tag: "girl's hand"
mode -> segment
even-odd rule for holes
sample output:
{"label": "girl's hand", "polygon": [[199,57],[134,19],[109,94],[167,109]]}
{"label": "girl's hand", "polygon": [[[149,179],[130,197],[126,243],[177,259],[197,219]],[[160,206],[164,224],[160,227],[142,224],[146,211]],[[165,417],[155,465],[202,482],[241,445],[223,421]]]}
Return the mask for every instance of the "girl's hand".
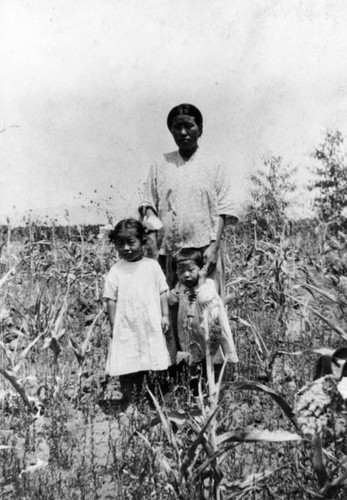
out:
{"label": "girl's hand", "polygon": [[170,324],[169,320],[169,316],[167,315],[163,315],[161,319],[161,324],[163,333],[166,333],[169,329]]}
{"label": "girl's hand", "polygon": [[216,241],[212,241],[208,247],[206,249],[204,253],[204,267],[205,267],[207,271],[207,275],[211,275],[214,271],[216,268],[217,263],[218,253],[219,246]]}

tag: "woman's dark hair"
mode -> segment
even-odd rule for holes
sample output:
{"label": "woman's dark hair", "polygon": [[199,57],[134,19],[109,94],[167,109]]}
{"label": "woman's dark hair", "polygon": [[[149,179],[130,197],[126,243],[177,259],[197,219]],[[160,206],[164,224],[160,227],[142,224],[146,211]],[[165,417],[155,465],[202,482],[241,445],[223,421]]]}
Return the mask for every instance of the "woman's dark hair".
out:
{"label": "woman's dark hair", "polygon": [[118,236],[120,232],[124,229],[134,229],[136,237],[143,243],[145,242],[145,229],[141,222],[133,218],[127,218],[129,219],[124,219],[118,222],[114,228],[109,235],[109,239],[111,243],[115,243]]}
{"label": "woman's dark hair", "polygon": [[198,108],[193,105],[184,103],[174,107],[168,115],[167,120],[167,125],[170,131],[171,131],[173,121],[176,116],[182,115],[186,115],[194,117],[196,124],[201,128],[203,123],[203,118],[201,113]]}
{"label": "woman's dark hair", "polygon": [[202,269],[204,265],[203,255],[201,251],[195,248],[181,248],[173,257],[173,270],[176,272],[178,264],[185,261],[190,260],[194,261],[199,268]]}

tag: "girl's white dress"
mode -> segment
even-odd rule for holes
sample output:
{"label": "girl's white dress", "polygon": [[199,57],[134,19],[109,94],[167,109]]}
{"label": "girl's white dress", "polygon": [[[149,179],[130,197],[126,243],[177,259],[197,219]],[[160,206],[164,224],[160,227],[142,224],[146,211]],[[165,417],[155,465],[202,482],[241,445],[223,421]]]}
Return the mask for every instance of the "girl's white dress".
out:
{"label": "girl's white dress", "polygon": [[160,294],[166,292],[168,288],[165,277],[157,261],[145,257],[136,262],[130,262],[123,260],[118,261],[111,269],[106,278],[104,293],[104,298],[113,300],[117,302],[116,313],[113,333],[106,365],[106,373],[112,376],[116,376],[148,370],[154,371],[167,369],[169,365],[169,355],[161,325],[161,315]]}

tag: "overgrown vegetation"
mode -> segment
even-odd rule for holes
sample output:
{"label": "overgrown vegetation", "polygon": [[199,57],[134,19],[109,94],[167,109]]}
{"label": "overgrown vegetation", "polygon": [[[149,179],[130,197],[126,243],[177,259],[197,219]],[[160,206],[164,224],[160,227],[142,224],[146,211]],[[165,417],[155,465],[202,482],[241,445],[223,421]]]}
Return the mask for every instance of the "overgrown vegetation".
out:
{"label": "overgrown vegetation", "polygon": [[[284,193],[292,184],[280,159],[272,157],[266,165],[269,179],[276,185],[271,200],[265,200],[268,190],[256,190],[253,215],[227,231],[225,242],[227,257],[227,294],[225,300],[240,360],[239,365],[226,365],[226,383],[214,383],[213,365],[209,364],[207,389],[202,383],[197,399],[190,393],[185,382],[174,386],[164,402],[160,394],[152,395],[152,407],[143,394],[137,405],[120,408],[118,380],[105,381],[104,372],[109,332],[101,297],[104,276],[116,256],[105,240],[87,236],[97,231],[67,228],[62,236],[54,226],[50,232],[30,221],[22,234],[15,234],[9,225],[3,228],[0,263],[1,386],[0,479],[2,499],[191,499],[291,499],[346,498],[346,425],[347,321],[347,237],[342,226],[332,228],[324,219],[287,222]],[[266,214],[264,226],[255,215]],[[278,208],[265,210],[265,203]]]}
{"label": "overgrown vegetation", "polygon": [[295,177],[296,169],[284,164],[282,158],[278,156],[269,155],[263,159],[263,168],[256,171],[251,177],[252,186],[251,191],[251,201],[246,211],[245,218],[248,224],[256,225],[256,231],[259,237],[272,239],[281,234],[287,220],[286,212],[290,204],[290,200],[287,196],[295,191],[296,187]]}
{"label": "overgrown vegetation", "polygon": [[330,222],[341,216],[342,211],[347,205],[347,200],[346,196],[347,188],[347,173],[346,154],[343,147],[344,139],[341,132],[328,130],[323,142],[314,152],[313,157],[318,161],[315,173],[317,179],[311,184],[311,189],[315,190],[315,205],[319,218],[325,222]]}

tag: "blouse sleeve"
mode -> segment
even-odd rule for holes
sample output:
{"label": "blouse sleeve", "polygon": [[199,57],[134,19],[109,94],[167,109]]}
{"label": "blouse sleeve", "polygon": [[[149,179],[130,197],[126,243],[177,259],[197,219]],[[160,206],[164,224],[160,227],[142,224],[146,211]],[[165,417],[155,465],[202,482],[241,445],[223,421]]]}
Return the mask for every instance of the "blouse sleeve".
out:
{"label": "blouse sleeve", "polygon": [[117,273],[114,267],[113,266],[106,277],[103,296],[104,299],[110,299],[114,301],[117,301],[118,297],[118,284]]}
{"label": "blouse sleeve", "polygon": [[225,215],[232,219],[238,219],[237,212],[235,206],[235,202],[233,196],[232,197],[231,181],[230,177],[227,173],[226,165],[221,161],[219,161],[215,169],[215,187],[217,195],[218,211],[218,215]]}
{"label": "blouse sleeve", "polygon": [[157,216],[158,214],[158,205],[159,203],[157,185],[157,165],[155,162],[151,167],[149,172],[145,186],[144,193],[143,201],[139,204],[139,211],[141,216],[144,216],[144,209],[148,207],[154,211]]}

